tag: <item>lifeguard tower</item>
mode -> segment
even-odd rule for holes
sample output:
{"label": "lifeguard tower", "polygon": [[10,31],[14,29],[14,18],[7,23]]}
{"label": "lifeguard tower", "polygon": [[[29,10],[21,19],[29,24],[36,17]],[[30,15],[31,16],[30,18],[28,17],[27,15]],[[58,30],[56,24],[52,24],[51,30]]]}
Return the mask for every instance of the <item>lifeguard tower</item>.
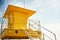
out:
{"label": "lifeguard tower", "polygon": [[[5,29],[4,27],[4,29],[1,33],[0,37],[2,40],[7,39],[29,39],[33,40],[34,37],[35,39],[38,38],[40,40],[46,40],[44,38],[44,34],[42,33],[40,29],[34,30],[30,28],[30,24],[32,28],[34,26],[32,25],[29,23],[29,26],[27,26],[27,22],[29,17],[33,15],[36,11],[31,10],[19,7],[13,6],[14,5],[9,5],[3,17],[3,19],[8,19],[8,25],[7,23],[8,27],[7,25]],[[53,34],[53,33],[48,30],[44,28],[46,30]],[[3,21],[1,27],[2,30],[3,25]],[[36,23],[35,24],[36,24],[40,27],[41,26]],[[31,21],[33,21],[32,19]],[[35,28],[36,27],[34,27],[34,28]],[[43,34],[43,35],[42,36],[42,34]],[[55,37],[55,39],[56,39],[56,38]]]}
{"label": "lifeguard tower", "polygon": [[[14,6],[10,5],[9,5],[3,17],[3,18],[7,18],[8,20],[8,27],[4,29],[4,31],[2,33],[1,38],[4,39],[29,39],[31,35],[32,38],[37,38],[42,36],[41,33],[42,32],[36,31],[31,30],[33,29],[28,29],[27,25],[27,21],[29,17],[35,13],[35,11],[26,9],[24,8]],[[40,35],[40,36],[39,37],[39,35]]]}

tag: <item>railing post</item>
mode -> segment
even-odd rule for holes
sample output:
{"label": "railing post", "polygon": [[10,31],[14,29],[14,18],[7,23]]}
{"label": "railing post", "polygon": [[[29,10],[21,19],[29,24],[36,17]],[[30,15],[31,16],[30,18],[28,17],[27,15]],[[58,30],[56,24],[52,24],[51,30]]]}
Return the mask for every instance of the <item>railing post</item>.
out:
{"label": "railing post", "polygon": [[43,40],[45,40],[44,33],[43,35]]}
{"label": "railing post", "polygon": [[2,19],[1,30],[1,35],[2,33],[2,29],[3,23],[3,19]]}
{"label": "railing post", "polygon": [[54,33],[55,40],[57,40],[56,37],[56,35]]}
{"label": "railing post", "polygon": [[38,27],[40,31],[41,31],[40,20],[39,23]]}
{"label": "railing post", "polygon": [[[39,29],[37,29],[37,30],[41,31],[41,27],[42,28],[54,35],[54,40],[56,40],[56,35],[52,32],[42,26],[40,26],[40,21],[39,24],[35,23],[32,19],[31,21],[36,24],[37,24]],[[34,27],[36,29],[34,26],[30,24],[30,19],[29,22],[29,28],[30,26],[30,25]],[[43,40],[45,40],[44,35],[46,34],[42,33],[43,35]],[[47,36],[48,38],[52,40],[51,38]]]}
{"label": "railing post", "polygon": [[30,28],[30,18],[29,20],[29,30]]}
{"label": "railing post", "polygon": [[3,31],[3,27],[5,26],[3,26],[5,19],[2,19],[1,30],[1,35]]}
{"label": "railing post", "polygon": [[42,26],[41,25],[42,28],[54,35],[54,40],[56,40],[56,34],[55,34]]}

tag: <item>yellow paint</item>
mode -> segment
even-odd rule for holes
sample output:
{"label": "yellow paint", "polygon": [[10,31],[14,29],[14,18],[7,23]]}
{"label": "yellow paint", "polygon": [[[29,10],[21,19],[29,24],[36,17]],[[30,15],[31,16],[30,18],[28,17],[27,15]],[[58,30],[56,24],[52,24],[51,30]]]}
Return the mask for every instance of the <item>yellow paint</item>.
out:
{"label": "yellow paint", "polygon": [[[34,11],[23,8],[10,5],[9,5],[3,17],[3,18],[7,18],[8,20],[8,28],[4,29],[4,31],[1,36],[1,38],[8,38],[6,37],[12,38],[10,37],[15,38],[22,38],[20,37],[24,38],[25,36],[25,38],[30,36],[26,36],[28,35],[24,32],[24,30],[30,33],[29,34],[29,35],[34,38],[40,37],[39,36],[39,34],[41,38],[41,31],[40,34],[38,32],[40,31],[33,31],[32,29],[28,29],[26,25],[27,25],[27,21],[30,16],[36,12]],[[15,32],[17,29],[18,33]]]}
{"label": "yellow paint", "polygon": [[9,5],[5,14],[3,17],[4,18],[6,18],[7,16],[8,20],[8,28],[17,29],[27,29],[27,27],[26,24],[27,26],[27,21],[28,17],[29,17],[36,12],[34,11],[23,8],[10,5]]}
{"label": "yellow paint", "polygon": [[22,13],[14,12],[15,13],[14,16],[14,30],[15,28],[20,29],[27,29],[27,25],[26,27],[27,24],[28,15],[27,17],[27,15]]}
{"label": "yellow paint", "polygon": [[[29,37],[29,35],[33,38],[39,38],[40,37],[41,39],[42,34],[41,36],[41,31],[39,35],[38,32],[40,31],[34,31],[30,29],[23,29],[25,30],[21,29],[18,29],[18,33],[15,33],[16,29],[5,29],[4,33],[1,35],[3,39],[4,38],[6,37],[7,39],[7,35],[10,39],[12,36],[12,38],[16,37],[17,39],[17,37],[21,39],[21,38],[24,39],[24,38],[27,39],[26,37]],[[24,30],[28,32],[29,34],[28,36],[24,31]]]}

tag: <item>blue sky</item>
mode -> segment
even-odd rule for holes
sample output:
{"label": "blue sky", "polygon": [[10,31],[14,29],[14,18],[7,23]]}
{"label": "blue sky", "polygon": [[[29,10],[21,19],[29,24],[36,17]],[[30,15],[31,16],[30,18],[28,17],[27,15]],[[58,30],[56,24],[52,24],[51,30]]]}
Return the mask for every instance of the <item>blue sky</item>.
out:
{"label": "blue sky", "polygon": [[[26,3],[25,3],[25,8],[27,8],[27,9],[35,10],[36,12],[34,15],[29,18],[34,20],[39,20],[41,24],[42,25],[45,26],[47,29],[50,29],[51,28],[51,31],[53,30],[57,35],[58,36],[58,40],[60,40],[59,38],[60,38],[60,35],[59,34],[60,34],[60,31],[59,30],[60,30],[60,0],[25,0]],[[2,18],[1,18],[4,15],[4,13],[5,12],[8,5],[11,4],[11,5],[19,6],[19,7],[24,7],[24,3],[23,3],[23,0],[0,0],[0,24],[2,21],[1,21]],[[48,26],[46,27],[46,26]],[[47,27],[48,27],[48,28]],[[54,29],[53,29],[54,28]]]}
{"label": "blue sky", "polygon": [[[56,0],[54,1],[52,0],[49,2],[49,0],[47,1],[46,0],[37,0],[37,2],[34,1],[34,0],[26,0],[26,3],[25,3],[26,5],[25,6],[26,6],[26,8],[31,9],[36,11],[36,14],[35,17],[33,17],[32,19],[44,20],[43,21],[41,21],[41,23],[49,23],[49,22],[52,23],[52,22],[54,23],[54,22],[60,23],[60,20],[59,17],[60,17],[60,11],[59,10],[60,9],[59,3],[56,3],[60,1],[57,1]],[[1,6],[0,9],[2,12],[0,14],[3,15],[8,5],[10,4],[12,4],[12,5],[17,5],[17,6],[20,6],[23,7],[24,4],[23,4],[23,0],[16,0],[14,1],[14,0],[12,1],[12,0],[9,1],[9,0],[0,0],[0,5]],[[36,15],[38,18],[36,18]],[[3,6],[5,6],[3,7]],[[1,22],[1,20],[0,21]],[[1,18],[0,18],[1,19]]]}

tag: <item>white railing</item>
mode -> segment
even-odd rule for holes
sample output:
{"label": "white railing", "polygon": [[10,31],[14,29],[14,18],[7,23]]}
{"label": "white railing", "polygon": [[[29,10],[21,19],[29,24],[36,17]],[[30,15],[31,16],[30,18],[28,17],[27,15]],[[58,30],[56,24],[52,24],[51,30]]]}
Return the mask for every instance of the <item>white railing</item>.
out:
{"label": "white railing", "polygon": [[1,35],[4,30],[4,28],[6,28],[8,24],[7,25],[7,20],[6,19],[2,19],[1,28]]}
{"label": "white railing", "polygon": [[[35,21],[31,20],[29,20],[29,27],[30,26],[32,26],[34,29],[41,31],[41,27],[42,28],[50,33],[54,35],[54,40],[57,40],[56,39],[56,34],[52,32],[40,25],[40,24],[41,23],[37,24],[39,22],[36,23]],[[45,37],[44,36],[45,36],[51,40],[53,40],[53,39],[48,36],[46,35],[48,34],[41,33],[43,34],[43,40],[45,40]],[[30,23],[31,22],[35,23],[34,24],[38,25],[38,29],[39,28],[38,30],[37,28],[33,26],[34,25]]]}
{"label": "white railing", "polygon": [[[45,40],[45,36],[46,37],[51,40],[53,39],[48,36],[46,35],[48,34],[43,33],[41,30],[41,28],[42,28],[47,31],[54,35],[54,40],[56,40],[56,35],[52,32],[42,26],[41,26],[39,20],[38,22],[32,21],[34,20],[29,20],[29,30],[31,26],[35,29],[39,31],[40,32],[42,32],[43,37],[38,39],[43,40]],[[1,29],[1,35],[3,31],[3,29],[4,26],[3,25],[5,21],[5,20],[6,19],[2,20]],[[24,30],[23,30],[31,40],[32,40],[32,38],[30,34],[28,33],[30,32],[28,32]],[[38,29],[34,26],[35,24],[38,25],[38,27],[37,25]],[[31,24],[31,22],[34,23],[34,24]]]}

